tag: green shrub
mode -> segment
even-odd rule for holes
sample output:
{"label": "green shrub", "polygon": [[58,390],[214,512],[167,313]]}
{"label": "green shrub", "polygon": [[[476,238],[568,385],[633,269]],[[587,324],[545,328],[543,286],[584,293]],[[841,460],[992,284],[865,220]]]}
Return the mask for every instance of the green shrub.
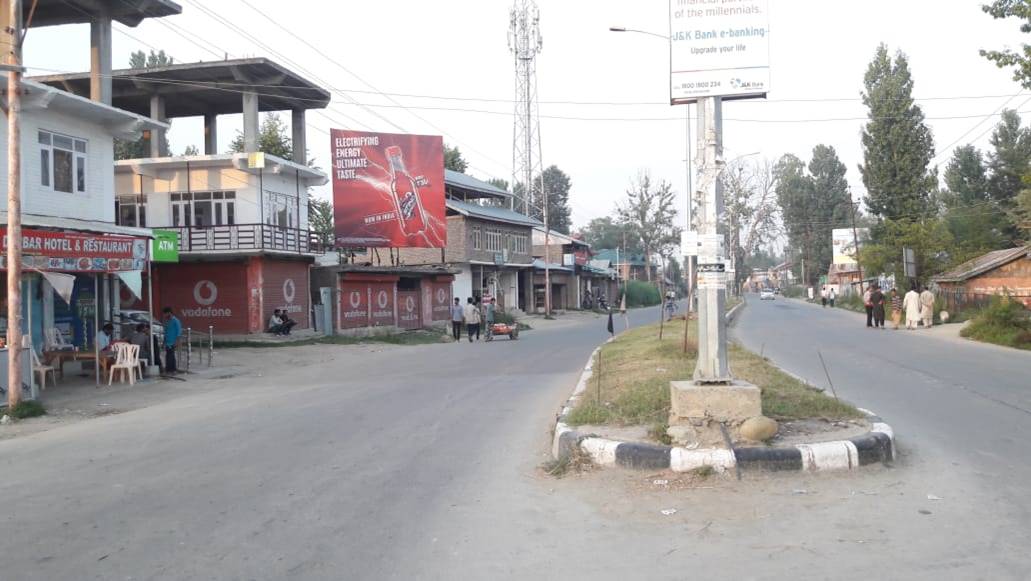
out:
{"label": "green shrub", "polygon": [[628,281],[624,288],[628,308],[653,306],[661,304],[661,295],[659,290],[655,284],[642,281]]}
{"label": "green shrub", "polygon": [[803,286],[796,285],[794,286],[789,286],[781,290],[784,297],[791,298],[808,298],[806,288]]}
{"label": "green shrub", "polygon": [[986,342],[1018,348],[1031,350],[1031,318],[1022,303],[1013,300],[1007,296],[993,297],[989,305],[978,312],[973,318],[969,325],[960,332],[962,336]]}
{"label": "green shrub", "polygon": [[16,419],[23,419],[45,415],[46,411],[44,407],[40,402],[32,400],[27,400],[19,403],[12,408],[0,411],[0,416],[4,415],[8,415]]}

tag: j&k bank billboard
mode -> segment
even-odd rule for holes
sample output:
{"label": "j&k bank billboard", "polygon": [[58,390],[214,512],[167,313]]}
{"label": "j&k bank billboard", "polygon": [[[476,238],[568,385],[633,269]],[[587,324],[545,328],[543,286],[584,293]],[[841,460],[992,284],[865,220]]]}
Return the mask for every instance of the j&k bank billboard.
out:
{"label": "j&k bank billboard", "polygon": [[743,98],[764,96],[768,92],[770,83],[769,52],[769,0],[670,0],[670,73],[671,104],[692,102],[703,97]]}

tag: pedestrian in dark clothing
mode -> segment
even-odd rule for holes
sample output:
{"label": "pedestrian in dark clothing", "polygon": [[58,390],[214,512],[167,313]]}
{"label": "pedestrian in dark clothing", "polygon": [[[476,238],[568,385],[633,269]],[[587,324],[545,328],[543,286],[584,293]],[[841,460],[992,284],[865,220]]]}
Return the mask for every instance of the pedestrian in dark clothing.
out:
{"label": "pedestrian in dark clothing", "polygon": [[460,341],[461,337],[462,326],[464,321],[464,314],[463,307],[461,306],[459,298],[455,298],[451,310],[452,334],[455,341]]}
{"label": "pedestrian in dark clothing", "polygon": [[873,312],[874,326],[876,328],[884,329],[885,323],[885,297],[879,286],[875,285],[871,293],[871,300]]}

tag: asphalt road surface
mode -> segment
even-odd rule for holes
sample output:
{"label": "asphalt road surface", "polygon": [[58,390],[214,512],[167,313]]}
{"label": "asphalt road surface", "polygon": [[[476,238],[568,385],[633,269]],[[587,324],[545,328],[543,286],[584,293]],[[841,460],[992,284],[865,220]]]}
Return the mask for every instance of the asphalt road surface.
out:
{"label": "asphalt road surface", "polygon": [[[414,347],[312,347],[264,352],[261,358],[277,361],[200,393],[144,409],[0,442],[0,579],[679,579],[720,575],[741,579],[1026,578],[1029,570],[1028,362],[1006,352],[885,332],[876,338],[851,315],[778,300],[747,306],[737,329],[743,340],[820,384],[814,349],[823,349],[840,395],[879,412],[895,426],[904,455],[895,467],[844,475],[721,478],[687,491],[656,488],[644,472],[600,471],[558,480],[541,474],[556,409],[569,394],[589,353],[607,337],[604,318],[584,319],[526,333],[518,341]],[[634,323],[656,319],[652,310],[632,313]]]}

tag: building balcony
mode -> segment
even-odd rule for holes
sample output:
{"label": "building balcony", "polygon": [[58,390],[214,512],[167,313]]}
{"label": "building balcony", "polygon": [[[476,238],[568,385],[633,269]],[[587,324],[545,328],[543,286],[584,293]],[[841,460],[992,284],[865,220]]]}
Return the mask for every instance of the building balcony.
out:
{"label": "building balcony", "polygon": [[231,225],[157,228],[163,230],[177,231],[179,235],[179,251],[183,253],[230,253],[269,252],[312,255],[323,254],[323,249],[313,231],[309,230],[265,224],[236,224]]}

